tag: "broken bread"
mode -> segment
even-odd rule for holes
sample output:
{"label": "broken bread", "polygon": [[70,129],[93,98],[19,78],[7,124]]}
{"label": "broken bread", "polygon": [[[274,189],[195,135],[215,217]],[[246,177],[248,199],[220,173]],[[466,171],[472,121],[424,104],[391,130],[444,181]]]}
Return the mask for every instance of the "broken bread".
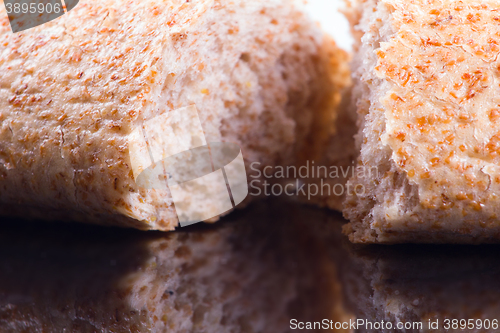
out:
{"label": "broken bread", "polygon": [[354,191],[347,197],[343,214],[351,221],[344,229],[354,243],[442,242],[459,243],[495,242],[500,240],[500,162],[499,154],[500,120],[499,51],[500,35],[498,1],[431,1],[369,0],[357,2],[352,6],[357,12],[351,17],[359,17],[355,27],[362,33],[354,60],[354,96],[357,101],[358,125],[357,145],[360,150],[357,173],[349,182]]}
{"label": "broken bread", "polygon": [[278,164],[287,165],[324,141],[332,129],[334,114],[332,106],[338,102],[334,95],[336,66],[343,61],[334,61],[336,46],[292,0],[239,0],[227,2],[204,0],[131,1],[123,0],[82,0],[74,9],[61,17],[41,26],[14,34],[10,30],[4,6],[0,8],[0,214],[50,220],[79,221],[144,229],[173,230],[178,224],[172,196],[142,188],[135,183],[129,147],[130,136],[145,123],[172,111],[196,106],[206,142],[233,142],[240,146],[247,166],[258,161],[261,167]]}

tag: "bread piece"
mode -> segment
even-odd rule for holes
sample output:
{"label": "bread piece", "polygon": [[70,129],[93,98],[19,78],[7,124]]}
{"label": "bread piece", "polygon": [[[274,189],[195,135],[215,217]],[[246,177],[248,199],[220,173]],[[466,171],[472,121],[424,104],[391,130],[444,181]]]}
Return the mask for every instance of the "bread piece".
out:
{"label": "bread piece", "polygon": [[[209,226],[198,225],[175,233],[136,233],[128,230],[100,229],[90,226],[68,225],[14,225],[0,233],[0,331],[7,333],[28,332],[150,332],[195,333],[232,332],[289,332],[292,317],[300,321],[343,320],[345,315],[342,308],[335,266],[325,251],[327,244],[318,237],[317,231],[325,232],[326,212],[287,205],[266,202],[252,206],[225,219],[221,224]],[[306,216],[314,218],[306,221]]]}
{"label": "bread piece", "polygon": [[[360,248],[352,244],[344,244],[342,251],[338,251],[338,270],[348,306],[355,314],[356,318],[375,323],[386,323],[383,329],[377,329],[366,325],[358,328],[357,332],[366,333],[421,332],[499,332],[491,323],[500,316],[500,291],[498,280],[500,276],[498,247],[490,245],[481,246],[461,245],[397,245],[389,247],[366,246]],[[459,320],[457,329],[445,329],[446,319]],[[473,326],[463,329],[459,326],[461,319],[472,320]],[[398,329],[397,323],[411,325],[422,323],[422,327],[408,326],[404,329]],[[437,329],[429,329],[429,320],[433,323],[439,322]]]}
{"label": "bread piece", "polygon": [[461,243],[497,242],[500,238],[500,207],[498,194],[500,189],[500,161],[498,155],[498,138],[500,134],[498,68],[499,36],[497,1],[432,1],[368,0],[357,3],[359,21],[357,27],[363,35],[354,60],[356,86],[353,93],[358,101],[359,132],[357,142],[360,153],[358,164],[360,171],[349,181],[352,188],[358,187],[358,191],[347,197],[344,213],[351,223],[345,228],[351,240],[358,243],[442,242]]}
{"label": "bread piece", "polygon": [[74,9],[57,19],[41,26],[16,34],[11,33],[4,6],[0,8],[0,214],[53,220],[76,221],[149,229],[172,230],[178,223],[171,197],[140,188],[135,184],[129,156],[128,143],[130,134],[147,121],[173,110],[192,105],[197,107],[207,142],[231,141],[240,144],[247,166],[256,161],[263,167],[276,164],[287,165],[324,141],[332,129],[334,96],[333,67],[336,47],[292,0],[241,0],[226,2],[206,0],[129,1],[125,0],[82,0]]}

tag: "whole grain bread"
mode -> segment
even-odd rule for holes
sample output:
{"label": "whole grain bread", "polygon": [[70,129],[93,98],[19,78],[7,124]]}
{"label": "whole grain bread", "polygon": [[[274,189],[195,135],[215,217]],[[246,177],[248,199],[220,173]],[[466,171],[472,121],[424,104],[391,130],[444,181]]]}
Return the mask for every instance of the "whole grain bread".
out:
{"label": "whole grain bread", "polygon": [[433,1],[369,0],[356,2],[353,6],[356,29],[362,33],[353,63],[355,87],[353,93],[357,101],[358,125],[357,145],[360,152],[358,163],[360,170],[349,182],[352,188],[359,188],[346,199],[344,213],[351,223],[344,229],[352,241],[362,243],[438,242],[469,243],[500,241],[500,206],[498,193],[500,189],[500,164],[498,146],[500,132],[499,113],[499,49],[498,1]]}
{"label": "whole grain bread", "polygon": [[336,60],[337,48],[292,0],[183,1],[82,0],[74,9],[54,21],[16,34],[11,33],[4,6],[0,7],[0,214],[41,219],[77,221],[148,229],[173,230],[178,224],[172,199],[138,187],[134,180],[127,143],[129,134],[146,121],[173,110],[192,105],[197,107],[207,142],[231,141],[241,146],[247,166],[256,161],[262,167],[279,164],[286,165],[318,153],[310,147],[320,147],[331,132],[335,113],[337,77],[336,70],[344,64],[343,56]]}

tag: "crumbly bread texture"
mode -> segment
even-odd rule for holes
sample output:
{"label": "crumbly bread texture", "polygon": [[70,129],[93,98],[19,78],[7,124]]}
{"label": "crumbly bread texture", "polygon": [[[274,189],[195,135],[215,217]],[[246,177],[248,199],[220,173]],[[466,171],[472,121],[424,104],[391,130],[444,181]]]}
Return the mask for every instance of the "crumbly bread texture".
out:
{"label": "crumbly bread texture", "polygon": [[[391,247],[367,246],[360,248],[346,242],[341,250],[337,252],[339,279],[342,284],[347,307],[351,309],[357,319],[362,319],[375,323],[391,323],[392,329],[385,325],[383,330],[365,326],[359,329],[359,333],[432,332],[454,332],[465,331],[473,333],[486,332],[497,332],[498,328],[491,322],[500,315],[499,260],[499,247],[491,245],[476,246],[470,245],[396,245]],[[475,323],[464,330],[460,327],[460,319],[469,319]],[[458,319],[458,325],[446,329],[446,319]],[[411,325],[422,323],[422,327],[414,326],[398,329],[397,323]],[[429,320],[434,323],[438,321],[439,327],[429,327]]]}
{"label": "crumbly bread texture", "polygon": [[148,229],[173,230],[178,223],[171,197],[138,188],[134,181],[127,144],[129,134],[146,121],[170,111],[193,104],[197,107],[207,142],[231,141],[240,144],[247,165],[259,161],[261,166],[293,163],[297,155],[306,158],[317,153],[310,147],[321,147],[331,132],[334,118],[333,105],[339,100],[333,92],[336,86],[336,47],[292,0],[247,0],[225,1],[203,0],[144,0],[81,0],[77,7],[61,17],[44,25],[16,34],[11,33],[4,6],[0,8],[0,214],[41,219],[77,221]]}
{"label": "crumbly bread texture", "polygon": [[356,141],[361,153],[357,164],[362,170],[349,181],[352,188],[357,186],[359,190],[348,196],[343,214],[351,221],[345,230],[354,243],[440,242],[465,243],[495,242],[500,239],[500,170],[499,147],[500,127],[499,53],[500,33],[497,1],[435,1],[367,0],[352,5],[358,12],[351,17],[359,17],[356,27],[363,34],[353,62],[355,86],[353,93],[357,103],[359,133]]}
{"label": "crumbly bread texture", "polygon": [[[175,233],[138,233],[130,231],[75,225],[13,225],[2,232],[0,247],[0,331],[8,333],[27,332],[104,332],[173,332],[177,333],[252,332],[289,332],[291,318],[303,321],[340,320],[344,318],[334,264],[324,250],[328,245],[315,233],[327,225],[326,212],[287,205],[270,204],[266,202],[250,206],[247,211],[236,212],[218,225],[200,225]],[[315,216],[314,220],[306,222],[305,216]]]}
{"label": "crumbly bread texture", "polygon": [[[312,203],[321,207],[327,207],[338,211],[342,211],[344,202],[348,191],[346,184],[353,173],[356,169],[356,161],[358,154],[355,143],[354,138],[357,131],[355,111],[353,111],[351,95],[351,81],[348,77],[344,77],[345,90],[339,96],[341,101],[335,111],[336,116],[335,121],[334,130],[328,139],[328,143],[323,147],[323,152],[319,158],[309,161],[309,167],[311,171],[314,167],[315,177],[308,178],[305,182],[308,190],[302,197],[303,201]],[[345,70],[346,75],[350,75],[349,70]]]}
{"label": "crumbly bread texture", "polygon": [[[300,157],[296,166],[296,177],[307,186],[311,186],[311,192],[304,194],[299,191],[299,198],[301,202],[309,203],[341,211],[346,194],[343,190],[356,160],[358,153],[355,147],[353,138],[357,131],[356,120],[356,114],[351,96],[352,84],[350,64],[351,55],[344,50],[337,48],[336,44],[330,42],[325,61],[329,62],[330,82],[333,86],[330,97],[321,109],[331,110],[325,113],[326,118],[321,121],[313,131],[321,136],[315,135],[310,137],[307,150]],[[307,171],[307,176],[300,176],[306,174],[299,171],[301,167]],[[326,131],[320,128],[326,125],[332,128]],[[287,179],[286,182],[293,181],[297,179]],[[288,172],[289,177],[294,173]]]}

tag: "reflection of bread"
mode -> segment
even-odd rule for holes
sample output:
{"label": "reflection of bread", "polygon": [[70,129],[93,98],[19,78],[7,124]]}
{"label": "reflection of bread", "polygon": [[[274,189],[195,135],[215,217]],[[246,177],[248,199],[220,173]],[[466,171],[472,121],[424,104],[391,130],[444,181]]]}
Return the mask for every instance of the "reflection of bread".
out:
{"label": "reflection of bread", "polygon": [[[402,332],[499,332],[490,323],[500,315],[500,290],[498,282],[500,275],[499,248],[495,246],[475,247],[471,246],[413,245],[397,245],[393,247],[383,247],[369,246],[359,249],[354,248],[352,244],[348,244],[338,255],[340,263],[339,270],[344,291],[357,318],[373,322],[390,322],[394,329],[369,329],[362,327],[359,332],[377,332],[381,333]],[[470,319],[474,321],[474,328],[445,330],[445,319]],[[397,323],[407,323],[414,324],[422,322],[422,329],[397,329]],[[439,319],[439,329],[433,330],[428,328],[429,319],[433,322]],[[476,319],[482,320],[483,327],[476,326]],[[485,320],[489,320],[489,329],[484,328]]]}
{"label": "reflection of bread", "polygon": [[220,225],[197,228],[170,234],[139,234],[125,230],[96,230],[92,227],[72,226],[17,226],[0,233],[0,331],[5,332],[177,332],[216,333],[229,332],[290,332],[290,319],[295,318],[300,321],[342,320],[344,315],[341,308],[335,268],[324,250],[325,246],[312,231],[314,227],[324,233],[324,214],[311,209],[302,209],[268,202],[251,206],[251,210],[236,213]]}
{"label": "reflection of bread", "polygon": [[202,0],[190,1],[170,0],[166,1],[82,0],[76,8],[54,21],[18,34],[11,34],[3,6],[0,12],[0,106],[1,117],[0,138],[0,211],[4,214],[31,216],[46,219],[76,220],[149,229],[171,230],[178,224],[170,197],[158,197],[137,187],[133,180],[127,148],[127,135],[144,122],[168,111],[193,104],[197,105],[207,142],[232,141],[241,145],[247,163],[260,162],[261,167],[278,163],[286,165],[297,155],[305,156],[309,148],[321,145],[331,130],[333,114],[332,107],[337,101],[332,91],[335,87],[335,70],[342,65],[343,57],[336,59],[336,46],[289,0],[258,1],[244,0],[225,2]]}
{"label": "reflection of bread", "polygon": [[344,213],[351,222],[346,230],[354,242],[485,242],[500,239],[500,160],[498,154],[499,131],[498,44],[497,1],[468,1],[466,5],[455,1],[436,2],[391,0],[370,0],[359,2],[360,17],[359,28],[364,34],[354,62],[358,69],[354,74],[357,86],[354,90],[357,99],[360,130],[358,140],[361,151],[358,165],[366,170],[349,181],[352,187],[359,185],[359,192],[348,197]]}

